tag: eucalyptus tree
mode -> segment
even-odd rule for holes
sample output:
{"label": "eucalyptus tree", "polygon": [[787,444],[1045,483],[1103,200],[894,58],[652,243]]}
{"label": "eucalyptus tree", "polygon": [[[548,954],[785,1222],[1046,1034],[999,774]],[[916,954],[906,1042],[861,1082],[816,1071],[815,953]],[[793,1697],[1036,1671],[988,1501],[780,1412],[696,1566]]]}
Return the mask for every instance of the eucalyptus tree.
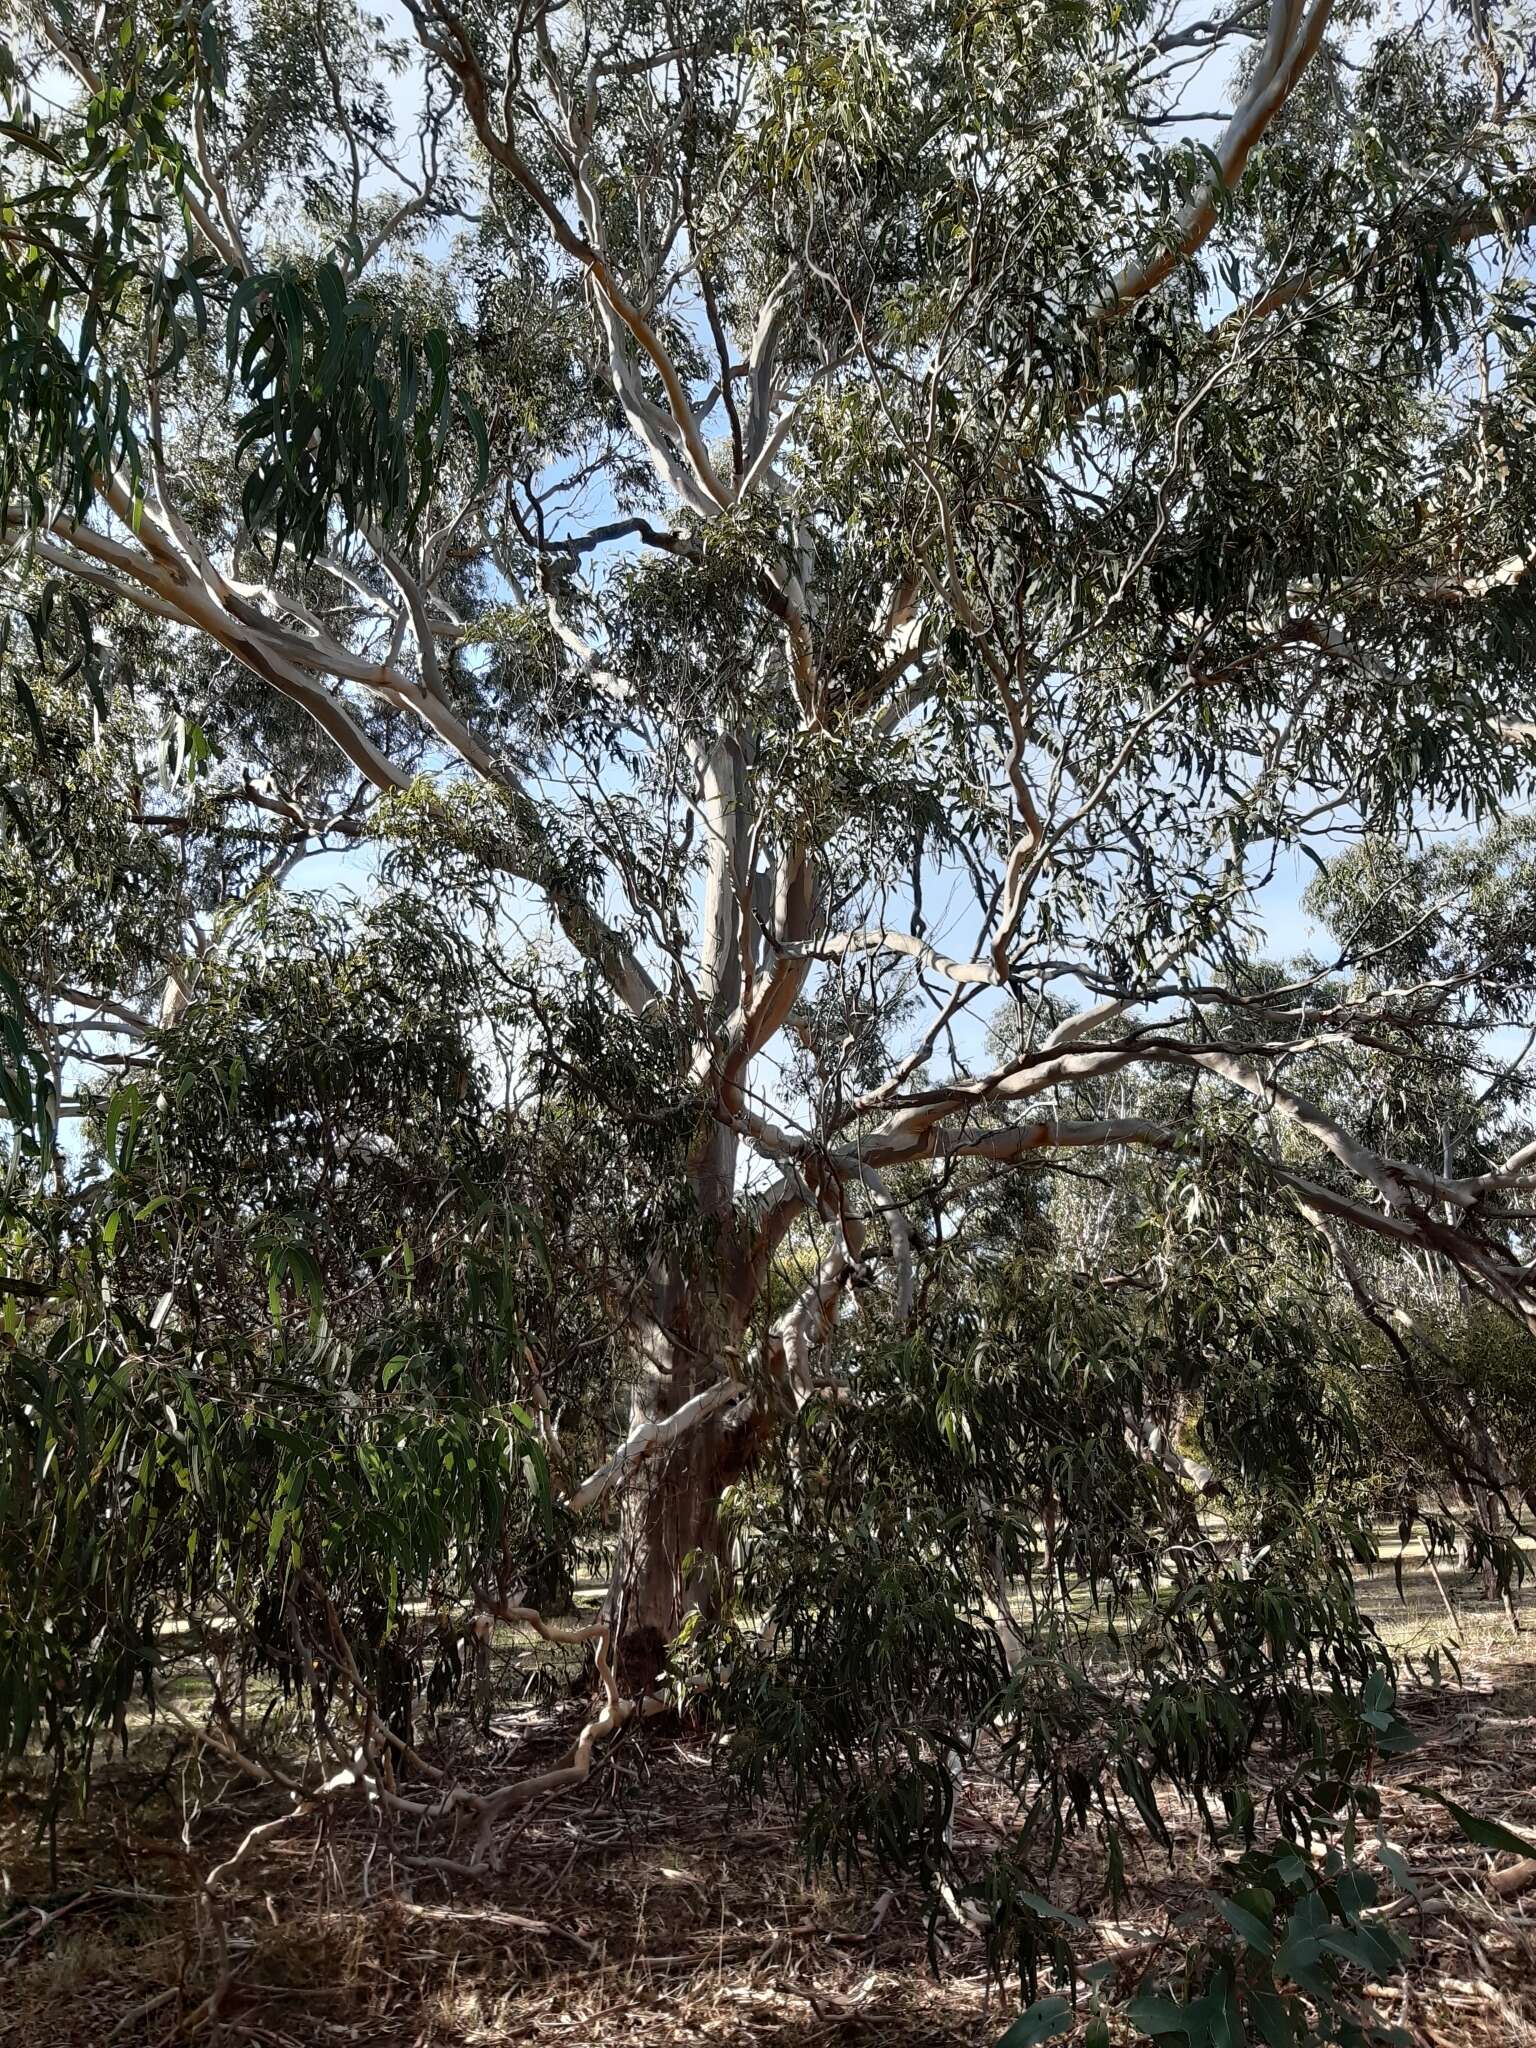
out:
{"label": "eucalyptus tree", "polygon": [[[10,10],[0,225],[7,670],[17,694],[7,947],[65,1096],[180,1064],[232,1085],[219,1023],[249,921],[321,851],[414,897],[414,937],[369,997],[410,1041],[455,1005],[461,1131],[500,1086],[593,1120],[582,1171],[609,1190],[601,1296],[613,1325],[611,1373],[523,1399],[574,1525],[619,1509],[609,1617],[638,1692],[687,1618],[730,1579],[721,1507],[807,1414],[879,1418],[882,1374],[849,1361],[852,1304],[929,1363],[934,1261],[1013,1173],[1042,1195],[1097,1160],[1157,1230],[1226,1184],[1339,1261],[1421,1252],[1527,1323],[1530,1150],[1468,1123],[1459,1152],[1372,1111],[1386,1073],[1421,1074],[1435,1034],[1525,1017],[1531,976],[1509,953],[1369,973],[1393,943],[1362,915],[1327,960],[1281,975],[1254,966],[1264,887],[1290,863],[1519,801],[1530,775],[1533,517],[1528,18],[1519,8],[1408,13],[1332,0],[953,10],[928,4],[480,6],[185,8],[34,0]],[[425,1098],[405,1057],[347,1104],[377,1156]],[[1071,1260],[1109,1327],[1123,1275]],[[518,1003],[489,993],[518,931],[528,943]],[[619,1386],[627,1423],[579,1457]]]}

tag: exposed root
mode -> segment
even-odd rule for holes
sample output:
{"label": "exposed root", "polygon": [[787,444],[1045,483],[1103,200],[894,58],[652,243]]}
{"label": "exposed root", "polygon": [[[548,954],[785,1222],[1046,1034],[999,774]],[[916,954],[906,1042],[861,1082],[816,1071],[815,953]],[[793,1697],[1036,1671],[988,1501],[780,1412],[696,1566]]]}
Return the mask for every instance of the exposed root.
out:
{"label": "exposed root", "polygon": [[[204,1747],[248,1779],[289,1793],[290,1810],[252,1826],[231,1855],[209,1872],[201,1888],[210,1901],[237,1871],[296,1820],[318,1813],[345,1795],[361,1790],[374,1805],[425,1830],[470,1825],[475,1830],[466,1872],[496,1866],[495,1826],[505,1815],[584,1782],[590,1775],[597,1751],[629,1724],[665,1712],[669,1703],[657,1694],[624,1695],[612,1669],[612,1631],[609,1621],[553,1622],[536,1609],[482,1596],[483,1606],[470,1631],[484,1642],[495,1623],[526,1629],[553,1646],[590,1648],[601,1695],[601,1706],[585,1721],[565,1759],[483,1793],[451,1779],[390,1726],[359,1670],[330,1601],[325,1601],[332,1640],[322,1653],[343,1680],[350,1696],[337,1702],[352,1724],[354,1740],[348,1749],[328,1729],[316,1728],[316,1743],[329,1750],[338,1767],[318,1785],[307,1785],[266,1758],[243,1749],[217,1691],[205,1722],[198,1724],[169,1700],[162,1709]],[[413,1798],[400,1790],[395,1769],[402,1763],[434,1790],[429,1797]]]}

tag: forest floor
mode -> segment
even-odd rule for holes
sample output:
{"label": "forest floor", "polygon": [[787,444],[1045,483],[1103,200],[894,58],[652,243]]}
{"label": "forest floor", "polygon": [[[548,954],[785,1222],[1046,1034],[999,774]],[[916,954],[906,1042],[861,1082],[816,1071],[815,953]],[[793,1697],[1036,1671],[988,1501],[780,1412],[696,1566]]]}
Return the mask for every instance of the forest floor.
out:
{"label": "forest floor", "polygon": [[[39,1784],[14,1777],[0,1792],[0,2037],[8,2048],[155,2048],[172,2042],[288,2048],[487,2048],[593,2043],[658,2048],[704,2043],[989,2048],[1018,2009],[1017,1986],[988,1985],[978,1944],[942,1923],[933,1942],[916,1893],[885,1890],[877,1874],[808,1877],[787,1813],[733,1801],[696,1740],[656,1724],[617,1743],[584,1787],[531,1810],[499,1877],[438,1868],[408,1834],[387,1835],[355,1808],[287,1827],[235,1878],[218,1927],[196,1900],[199,1877],[257,1821],[283,1809],[267,1789],[214,1775],[161,1730],[98,1771],[86,1815],[59,1830],[54,1871],[37,1827]],[[1406,1918],[1415,1946],[1405,1977],[1383,1989],[1376,2011],[1424,2048],[1536,2048],[1536,1888],[1501,1897],[1491,1857],[1462,1840],[1449,1814],[1408,1784],[1427,1785],[1528,1835],[1536,1833],[1536,1613],[1519,1633],[1461,1577],[1441,1572],[1455,1613],[1461,1679],[1405,1686],[1404,1705],[1419,1746],[1382,1773],[1382,1832],[1406,1854],[1424,1902]],[[1094,1920],[1095,1941],[1130,1979],[1177,1953],[1169,1925],[1214,1867],[1192,1821],[1169,1806],[1174,1864],[1150,1849],[1121,1920]],[[1450,1639],[1451,1617],[1421,1558],[1408,1558],[1400,1597],[1390,1568],[1366,1583],[1365,1596],[1394,1652],[1417,1658]],[[993,1824],[985,1785],[962,1790],[957,1831],[982,1842]],[[529,1745],[501,1715],[501,1761]],[[532,1744],[557,1747],[568,1732],[545,1725]]]}

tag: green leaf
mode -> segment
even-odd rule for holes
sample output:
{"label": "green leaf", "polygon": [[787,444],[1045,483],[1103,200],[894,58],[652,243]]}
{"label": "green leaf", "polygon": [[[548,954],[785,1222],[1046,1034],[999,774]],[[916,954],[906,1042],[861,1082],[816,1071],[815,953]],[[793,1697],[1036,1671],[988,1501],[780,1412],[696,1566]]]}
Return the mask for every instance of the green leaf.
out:
{"label": "green leaf", "polygon": [[1251,1950],[1267,1958],[1274,1954],[1274,1940],[1271,1931],[1256,1914],[1225,1896],[1214,1896],[1213,1902],[1217,1910]]}
{"label": "green leaf", "polygon": [[1436,1790],[1423,1785],[1414,1785],[1409,1788],[1443,1806],[1452,1816],[1463,1835],[1477,1846],[1496,1852],[1504,1852],[1523,1857],[1536,1857],[1536,1843],[1522,1836],[1502,1824],[1477,1815]]}
{"label": "green leaf", "polygon": [[1126,2018],[1141,2033],[1155,2040],[1170,2035],[1182,2035],[1186,2033],[1187,2008],[1166,1995],[1143,1995],[1129,2001],[1124,2009]]}
{"label": "green leaf", "polygon": [[1374,1978],[1389,1975],[1401,1962],[1401,1952],[1396,1939],[1389,1928],[1367,1924],[1354,1927],[1334,1927],[1318,1936],[1318,1946],[1324,1952],[1338,1955]]}
{"label": "green leaf", "polygon": [[1290,2004],[1277,1993],[1264,1989],[1254,1989],[1248,1994],[1247,2015],[1259,2037],[1270,2048],[1301,2048],[1305,2037],[1305,2022],[1294,2013]]}
{"label": "green leaf", "polygon": [[1081,1917],[1054,1904],[1043,1896],[1027,1891],[1020,1891],[1014,1896],[1039,1918],[1064,1924],[1082,1930],[1087,1924]]}
{"label": "green leaf", "polygon": [[1393,1845],[1380,1840],[1374,1846],[1374,1854],[1392,1878],[1394,1883],[1401,1892],[1416,1899],[1421,1899],[1421,1893],[1411,1874],[1411,1870],[1403,1853]]}
{"label": "green leaf", "polygon": [[994,2048],[1032,2048],[1055,2039],[1072,2025],[1072,2009],[1063,1997],[1052,1995],[1038,2001],[1019,2016],[1008,2029],[994,2044]]}

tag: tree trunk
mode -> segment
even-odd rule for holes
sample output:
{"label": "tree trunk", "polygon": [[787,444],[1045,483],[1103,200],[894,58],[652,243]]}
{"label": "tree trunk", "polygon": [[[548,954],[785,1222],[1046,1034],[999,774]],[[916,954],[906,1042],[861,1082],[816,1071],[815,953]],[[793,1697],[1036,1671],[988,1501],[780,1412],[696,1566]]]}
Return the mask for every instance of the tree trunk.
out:
{"label": "tree trunk", "polygon": [[[699,1426],[653,1465],[624,1499],[609,1592],[609,1609],[616,1623],[618,1677],[625,1692],[653,1691],[666,1663],[667,1648],[690,1612],[716,1613],[729,1582],[729,1560],[720,1541],[719,1504],[724,1489],[741,1469],[733,1437],[714,1422]],[[634,1413],[645,1419],[637,1401]]]}
{"label": "tree trunk", "polygon": [[[762,1440],[761,1418],[732,1421],[723,1415],[698,1424],[640,1468],[622,1498],[619,1533],[605,1608],[614,1632],[616,1673],[626,1693],[654,1690],[670,1644],[690,1612],[715,1613],[728,1589],[731,1563],[721,1540],[719,1509],[723,1490],[743,1472]],[[649,1305],[633,1331],[639,1369],[630,1401],[630,1430],[666,1419],[695,1396],[716,1385],[738,1356],[757,1285],[735,1209],[738,1139],[726,1123],[709,1119],[689,1157],[690,1190],[712,1241],[685,1266],[671,1255],[658,1258],[649,1275]],[[745,809],[735,802],[741,750],[724,740],[712,755],[707,795],[715,822],[706,899],[707,941],[698,984],[717,1021],[729,1015],[742,994],[734,879],[748,870]]]}
{"label": "tree trunk", "polygon": [[[639,1469],[624,1495],[605,1611],[614,1625],[616,1674],[626,1693],[654,1690],[665,1665],[667,1648],[690,1613],[716,1614],[730,1584],[730,1558],[721,1538],[719,1513],[722,1494],[744,1471],[760,1441],[760,1423],[720,1416],[697,1425]],[[740,1335],[741,1317],[716,1297],[668,1302],[673,1312],[640,1331],[641,1369],[630,1398],[630,1429],[664,1419],[722,1378],[724,1348]]]}

